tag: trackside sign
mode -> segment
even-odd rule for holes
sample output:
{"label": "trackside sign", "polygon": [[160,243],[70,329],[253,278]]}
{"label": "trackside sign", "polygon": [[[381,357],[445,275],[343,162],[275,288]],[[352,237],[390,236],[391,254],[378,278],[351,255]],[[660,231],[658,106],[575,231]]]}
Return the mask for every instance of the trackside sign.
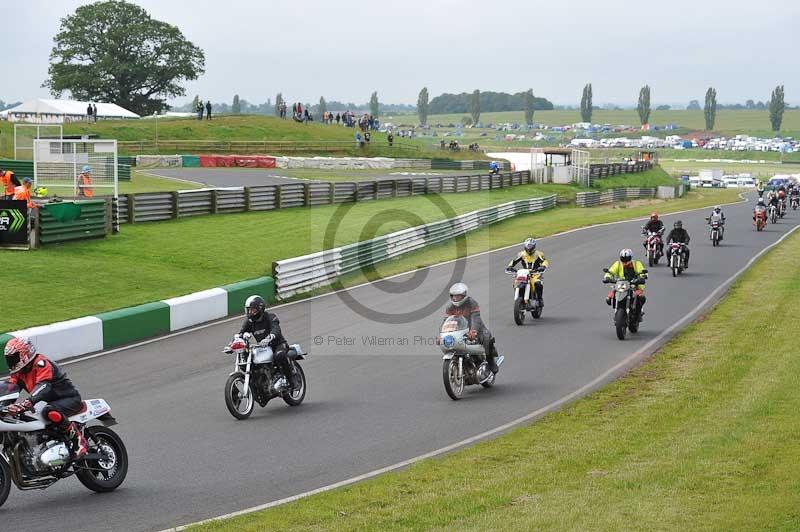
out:
{"label": "trackside sign", "polygon": [[0,200],[0,246],[5,245],[24,245],[28,243],[28,211],[26,201],[20,201]]}

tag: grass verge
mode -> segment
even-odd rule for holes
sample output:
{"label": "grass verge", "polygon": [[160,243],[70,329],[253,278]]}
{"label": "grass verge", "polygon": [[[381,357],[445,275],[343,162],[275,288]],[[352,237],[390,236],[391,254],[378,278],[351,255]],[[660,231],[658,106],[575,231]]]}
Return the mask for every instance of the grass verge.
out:
{"label": "grass verge", "polygon": [[[797,530],[800,526],[800,449],[797,445],[800,368],[793,332],[800,324],[796,309],[800,288],[794,270],[785,266],[800,261],[800,233],[795,233],[738,280],[726,298],[713,310],[667,344],[657,355],[619,380],[564,409],[499,438],[438,459],[426,460],[405,470],[269,510],[195,528],[207,532],[287,530],[484,530],[493,529],[516,530]],[[758,312],[744,312],[757,300]]]}
{"label": "grass verge", "polygon": [[[321,250],[325,228],[334,222],[338,223],[335,245],[365,240],[364,230],[368,221],[378,222],[377,235],[522,198],[553,194],[552,186],[526,185],[507,189],[468,194],[450,194],[441,196],[453,211],[445,214],[425,196],[355,204],[344,218],[338,206],[190,218],[164,222],[124,225],[120,234],[109,238],[48,246],[34,252],[3,252],[0,256],[0,267],[25,272],[15,280],[16,288],[40,304],[17,306],[13,313],[3,313],[0,331],[10,331],[158,300],[271,273],[271,262]],[[634,209],[611,206],[580,210],[574,207],[559,208],[549,212],[519,217],[471,234],[467,239],[470,253],[492,249],[515,242],[532,231],[539,236],[594,223],[640,216],[653,208],[645,202]],[[379,265],[380,271],[408,270],[422,264],[453,258],[454,248],[443,244]],[[659,208],[664,212],[711,205],[736,198],[734,191],[694,192],[686,199],[663,202]],[[417,220],[413,224],[398,220],[398,213],[413,213]]]}

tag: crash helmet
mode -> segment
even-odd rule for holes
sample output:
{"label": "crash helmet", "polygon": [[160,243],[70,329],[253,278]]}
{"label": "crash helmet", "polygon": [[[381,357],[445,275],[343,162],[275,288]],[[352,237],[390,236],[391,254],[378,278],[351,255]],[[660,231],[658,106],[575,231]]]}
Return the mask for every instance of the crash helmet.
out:
{"label": "crash helmet", "polygon": [[245,311],[248,318],[254,320],[260,320],[266,310],[266,304],[263,298],[258,295],[250,295],[245,302]]}
{"label": "crash helmet", "polygon": [[536,249],[537,243],[536,239],[529,237],[523,243],[523,249],[529,253],[533,253]]}
{"label": "crash helmet", "polygon": [[32,362],[36,355],[36,347],[28,337],[18,337],[10,340],[6,345],[4,351],[5,360],[11,374],[17,373],[22,370]]}
{"label": "crash helmet", "polygon": [[632,264],[633,256],[633,251],[629,248],[625,248],[620,251],[619,259],[622,264],[626,267]]}
{"label": "crash helmet", "polygon": [[719,214],[721,211],[721,207],[720,205],[716,205],[715,207],[714,205],[713,211],[715,214]]}
{"label": "crash helmet", "polygon": [[650,215],[650,221],[657,221],[659,217],[658,213],[656,212],[652,212]]}
{"label": "crash helmet", "polygon": [[468,292],[468,288],[466,284],[461,282],[453,284],[450,288],[449,293],[451,303],[457,307],[461,306],[466,300]]}
{"label": "crash helmet", "polygon": [[764,204],[764,198],[760,197],[759,197],[757,201],[757,205],[763,206]]}
{"label": "crash helmet", "polygon": [[680,220],[676,220],[673,225],[675,229],[682,229],[682,221]]}

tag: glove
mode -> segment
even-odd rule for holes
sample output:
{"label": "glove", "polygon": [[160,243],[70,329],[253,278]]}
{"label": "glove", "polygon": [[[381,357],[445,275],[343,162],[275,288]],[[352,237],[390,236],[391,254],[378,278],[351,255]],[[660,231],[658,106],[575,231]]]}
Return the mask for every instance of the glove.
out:
{"label": "glove", "polygon": [[32,408],[32,402],[28,399],[19,402],[11,405],[7,407],[7,411],[12,415],[18,415]]}
{"label": "glove", "polygon": [[262,347],[267,347],[275,338],[274,334],[270,334],[264,338],[259,344]]}
{"label": "glove", "polygon": [[516,270],[514,268],[508,267],[505,270],[506,273],[516,273]]}
{"label": "glove", "polygon": [[467,334],[467,338],[472,341],[474,341],[477,337],[477,332],[478,331],[470,329]]}

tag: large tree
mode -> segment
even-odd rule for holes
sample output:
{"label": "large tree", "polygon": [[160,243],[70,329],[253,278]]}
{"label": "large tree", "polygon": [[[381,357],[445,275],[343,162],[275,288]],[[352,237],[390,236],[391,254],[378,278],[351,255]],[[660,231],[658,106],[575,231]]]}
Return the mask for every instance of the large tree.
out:
{"label": "large tree", "polygon": [[185,95],[183,81],[197,79],[204,71],[204,55],[202,50],[186,39],[177,27],[154,19],[142,8],[134,4],[118,0],[109,0],[81,6],[71,15],[63,18],[50,55],[49,79],[42,85],[48,88],[54,97],[60,97],[66,90],[77,100],[113,102],[141,115],[148,115],[168,108],[166,102],[168,98]]}
{"label": "large tree", "polygon": [[241,114],[242,112],[242,107],[239,95],[237,93],[233,98],[231,109],[231,113],[234,114]]}
{"label": "large tree", "polygon": [[469,110],[472,118],[473,124],[478,124],[481,112],[480,107],[480,92],[477,88],[472,94],[470,101],[470,106]]}
{"label": "large tree", "polygon": [[379,108],[379,104],[377,90],[371,94],[369,104],[370,114],[374,117],[378,117]]}
{"label": "large tree", "polygon": [[773,91],[768,105],[770,122],[771,122],[772,130],[776,132],[780,131],[785,107],[784,96],[784,86],[779,84]]}
{"label": "large tree", "polygon": [[280,116],[280,112],[283,101],[282,93],[280,91],[276,96],[275,106],[274,108],[274,112],[276,116]]}
{"label": "large tree", "polygon": [[646,85],[640,89],[637,111],[640,118],[640,123],[644,125],[649,123],[649,117],[651,112],[650,97],[650,90],[649,85]]}
{"label": "large tree", "polygon": [[580,104],[582,121],[589,123],[591,122],[593,108],[592,101],[592,87],[591,83],[585,85],[582,96]]}
{"label": "large tree", "polygon": [[318,114],[322,117],[327,110],[327,105],[326,101],[323,96],[321,96],[319,101]]}
{"label": "large tree", "polygon": [[427,125],[427,121],[429,105],[429,95],[427,87],[423,87],[419,94],[418,98],[417,107],[417,112],[420,125],[424,126]]}
{"label": "large tree", "polygon": [[535,100],[532,89],[525,92],[525,109],[524,107],[526,125],[530,126],[533,125],[533,118],[535,110]]}
{"label": "large tree", "polygon": [[706,93],[704,111],[705,125],[705,129],[709,131],[713,130],[715,122],[717,106],[716,91],[713,87],[709,87]]}

